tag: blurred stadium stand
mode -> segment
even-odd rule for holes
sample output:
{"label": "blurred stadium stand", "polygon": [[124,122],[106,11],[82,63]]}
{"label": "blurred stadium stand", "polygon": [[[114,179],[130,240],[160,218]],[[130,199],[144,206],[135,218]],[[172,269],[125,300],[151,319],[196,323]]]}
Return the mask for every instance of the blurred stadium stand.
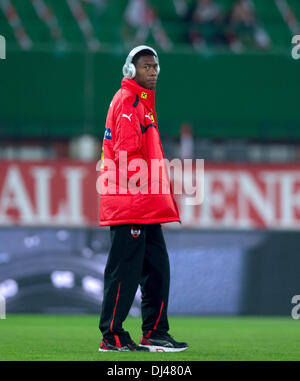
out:
{"label": "blurred stadium stand", "polygon": [[[101,143],[107,109],[113,94],[120,86],[122,64],[129,49],[137,43],[149,43],[159,50],[162,70],[158,86],[157,107],[166,158],[178,157],[180,153],[180,132],[182,124],[190,123],[193,129],[195,156],[214,161],[290,162],[300,160],[300,131],[298,63],[290,57],[291,36],[299,31],[300,5],[297,0],[201,0],[197,1],[173,0],[156,1],[136,0],[125,2],[121,0],[29,0],[0,0],[0,33],[6,37],[8,59],[1,62],[0,158],[64,158],[77,156],[72,139],[86,133],[95,138],[95,144]],[[234,8],[242,4],[247,10],[236,23],[238,27],[232,29],[230,18]],[[206,38],[205,28],[223,34],[223,40]],[[200,47],[189,38],[191,28],[196,28],[201,41]],[[251,18],[247,27],[242,17]],[[221,21],[216,22],[217,15]]]}

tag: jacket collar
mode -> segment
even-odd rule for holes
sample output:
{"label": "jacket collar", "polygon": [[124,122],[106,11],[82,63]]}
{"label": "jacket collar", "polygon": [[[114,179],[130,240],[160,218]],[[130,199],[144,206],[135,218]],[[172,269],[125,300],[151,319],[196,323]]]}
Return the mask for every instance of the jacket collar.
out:
{"label": "jacket collar", "polygon": [[134,92],[145,105],[146,107],[152,111],[154,111],[155,107],[155,90],[147,89],[140,86],[137,82],[132,79],[123,78],[121,85],[121,89],[126,89],[130,91]]}

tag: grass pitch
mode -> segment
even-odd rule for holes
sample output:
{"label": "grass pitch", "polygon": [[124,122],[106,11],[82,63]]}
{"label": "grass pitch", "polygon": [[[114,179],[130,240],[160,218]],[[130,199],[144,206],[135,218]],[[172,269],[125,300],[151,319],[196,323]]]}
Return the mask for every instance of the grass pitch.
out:
{"label": "grass pitch", "polygon": [[[212,360],[226,361],[233,360],[266,360],[300,360],[300,322],[291,318],[247,317],[169,317],[170,333],[178,340],[188,342],[190,348],[184,352],[176,353],[138,353],[134,352],[112,353],[98,353],[98,348],[101,336],[98,327],[98,316],[90,315],[76,316],[56,315],[12,315],[8,314],[5,320],[0,320],[0,360],[12,361],[17,360],[27,361],[46,360],[62,361],[66,360],[73,361],[134,361],[138,360],[145,361],[150,360],[154,361],[167,360],[177,361]],[[133,340],[139,342],[141,322],[140,318],[128,318],[123,327],[129,331]]]}

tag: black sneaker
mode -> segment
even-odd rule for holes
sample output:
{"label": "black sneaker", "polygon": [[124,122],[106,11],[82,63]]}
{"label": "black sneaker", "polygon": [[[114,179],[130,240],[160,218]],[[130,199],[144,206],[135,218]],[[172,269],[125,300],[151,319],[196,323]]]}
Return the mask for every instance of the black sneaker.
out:
{"label": "black sneaker", "polygon": [[133,341],[123,346],[118,347],[109,343],[107,340],[103,339],[102,340],[100,344],[99,351],[100,352],[109,352],[114,351],[112,352],[122,351],[138,351],[149,352],[149,349],[135,344]]}
{"label": "black sneaker", "polygon": [[163,334],[153,334],[148,337],[142,335],[140,342],[140,346],[144,347],[145,348],[149,348],[150,352],[180,352],[185,350],[188,348],[188,344],[184,342],[177,342],[167,333]]}

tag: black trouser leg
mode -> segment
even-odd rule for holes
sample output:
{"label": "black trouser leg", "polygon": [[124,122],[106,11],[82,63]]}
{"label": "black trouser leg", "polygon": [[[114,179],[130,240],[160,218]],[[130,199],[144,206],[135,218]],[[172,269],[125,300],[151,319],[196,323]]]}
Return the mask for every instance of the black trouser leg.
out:
{"label": "black trouser leg", "polygon": [[105,338],[116,345],[121,344],[121,346],[128,344],[129,333],[123,330],[122,325],[128,314],[134,299],[140,279],[145,251],[145,225],[134,225],[140,229],[140,234],[136,237],[132,237],[131,230],[132,224],[130,225],[119,225],[111,226],[111,247],[104,274],[104,295],[102,305],[102,309],[99,327],[104,337]]}
{"label": "black trouser leg", "polygon": [[153,332],[166,333],[169,329],[167,314],[169,292],[170,280],[170,268],[168,255],[162,229],[160,224],[154,224],[150,225],[147,225],[146,236],[146,250],[145,254],[141,280],[142,302],[142,321],[143,319],[142,330],[144,335],[148,336]]}

